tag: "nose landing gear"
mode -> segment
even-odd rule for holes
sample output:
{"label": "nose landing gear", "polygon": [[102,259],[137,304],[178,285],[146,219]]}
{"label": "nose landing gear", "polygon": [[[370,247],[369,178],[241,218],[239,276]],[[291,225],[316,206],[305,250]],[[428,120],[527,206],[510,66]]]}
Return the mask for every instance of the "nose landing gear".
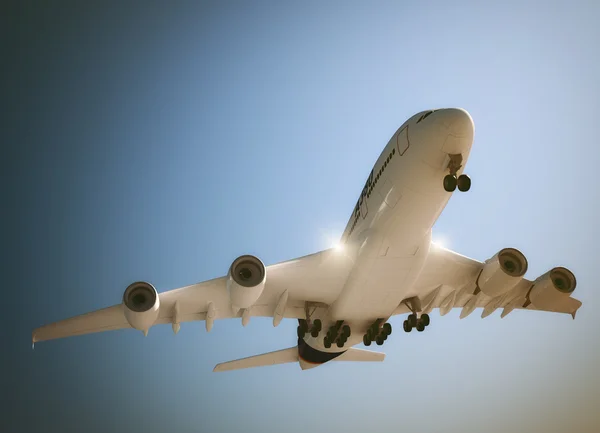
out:
{"label": "nose landing gear", "polygon": [[458,187],[459,191],[464,192],[469,190],[471,186],[471,179],[466,174],[462,174],[457,177],[456,174],[462,166],[462,162],[463,158],[461,154],[453,154],[449,156],[450,160],[448,166],[449,174],[445,176],[443,182],[444,190],[448,192],[453,192]]}

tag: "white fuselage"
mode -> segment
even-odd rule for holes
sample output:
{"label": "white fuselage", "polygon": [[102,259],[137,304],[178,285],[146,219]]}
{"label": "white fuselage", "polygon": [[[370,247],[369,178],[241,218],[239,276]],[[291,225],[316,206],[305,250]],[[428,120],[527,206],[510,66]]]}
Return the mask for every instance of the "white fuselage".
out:
{"label": "white fuselage", "polygon": [[[363,342],[362,337],[367,328],[378,318],[387,320],[402,301],[414,295],[411,290],[424,265],[430,247],[432,227],[452,195],[443,189],[443,177],[448,174],[449,155],[462,155],[462,166],[466,164],[472,146],[474,129],[472,119],[466,111],[459,109],[438,109],[419,121],[427,112],[418,113],[403,124],[387,143],[371,172],[357,202],[341,240],[343,253],[351,257],[355,264],[339,296],[322,319],[324,330],[338,319],[351,326],[352,333],[344,348]],[[304,341],[313,348],[325,352],[341,352],[335,345],[328,349],[324,348],[322,336],[314,339],[308,334]],[[310,364],[301,366],[310,369]]]}

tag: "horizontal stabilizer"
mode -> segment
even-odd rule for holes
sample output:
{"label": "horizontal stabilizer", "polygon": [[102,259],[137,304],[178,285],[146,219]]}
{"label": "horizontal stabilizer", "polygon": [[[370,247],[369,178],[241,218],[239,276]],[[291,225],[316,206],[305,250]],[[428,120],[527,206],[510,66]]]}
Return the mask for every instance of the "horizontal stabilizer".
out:
{"label": "horizontal stabilizer", "polygon": [[333,361],[343,361],[366,362],[380,362],[384,361],[385,357],[385,353],[380,352],[376,352],[367,350],[354,348],[350,348],[340,356],[336,357]]}
{"label": "horizontal stabilizer", "polygon": [[299,361],[298,348],[295,346],[290,348],[249,357],[222,363],[216,365],[213,371],[218,372],[229,371],[248,368],[273,365],[297,362]]}

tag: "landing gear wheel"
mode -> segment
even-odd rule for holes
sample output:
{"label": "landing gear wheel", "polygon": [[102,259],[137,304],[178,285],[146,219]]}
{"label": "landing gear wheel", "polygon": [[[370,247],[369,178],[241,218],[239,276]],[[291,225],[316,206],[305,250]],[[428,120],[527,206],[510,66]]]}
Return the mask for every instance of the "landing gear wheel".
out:
{"label": "landing gear wheel", "polygon": [[391,335],[392,331],[392,327],[390,323],[384,323],[383,328],[383,330],[384,334],[388,336]]}
{"label": "landing gear wheel", "polygon": [[363,344],[366,346],[370,346],[371,342],[372,341],[368,338],[367,337],[366,333],[363,337]]}
{"label": "landing gear wheel", "polygon": [[425,327],[424,323],[420,320],[417,323],[416,328],[418,332],[420,332],[424,331]]}
{"label": "landing gear wheel", "polygon": [[312,332],[311,330],[311,335],[313,338],[317,338],[319,334],[319,330],[317,330],[313,328]]}
{"label": "landing gear wheel", "polygon": [[368,329],[365,335],[367,339],[369,339],[371,341],[375,340],[374,339],[373,333],[372,329]]}
{"label": "landing gear wheel", "polygon": [[319,332],[322,330],[322,323],[320,319],[316,319],[313,323],[313,330],[315,330],[316,329],[318,333]]}
{"label": "landing gear wheel", "polygon": [[428,314],[425,313],[421,315],[421,318],[420,318],[423,323],[425,327],[429,326],[430,322],[430,318]]}
{"label": "landing gear wheel", "polygon": [[464,174],[462,174],[458,177],[457,182],[458,189],[462,192],[470,191],[469,190],[471,186],[471,181],[470,177]]}
{"label": "landing gear wheel", "polygon": [[403,323],[403,327],[404,331],[408,333],[411,332],[412,328],[412,327],[408,320],[405,320]]}
{"label": "landing gear wheel", "polygon": [[343,334],[346,338],[350,336],[351,334],[351,330],[349,326],[348,325],[344,325],[342,328],[342,336]]}
{"label": "landing gear wheel", "polygon": [[383,345],[384,341],[384,339],[383,338],[378,336],[376,339],[376,344],[380,346]]}
{"label": "landing gear wheel", "polygon": [[417,315],[414,313],[413,313],[409,315],[407,319],[411,327],[416,327],[418,322]]}
{"label": "landing gear wheel", "polygon": [[385,341],[386,341],[388,337],[388,335],[384,333],[383,333],[380,338],[384,339],[382,340]]}
{"label": "landing gear wheel", "polygon": [[444,177],[443,184],[445,191],[450,192],[452,192],[456,190],[458,180],[457,179],[455,175],[449,174]]}
{"label": "landing gear wheel", "polygon": [[325,337],[324,342],[324,347],[328,349],[331,347],[331,342],[329,338],[327,337]]}
{"label": "landing gear wheel", "polygon": [[336,344],[338,348],[342,348],[344,345],[344,344],[343,340],[339,339],[336,342]]}
{"label": "landing gear wheel", "polygon": [[305,333],[309,331],[309,329],[307,321],[304,319],[299,319],[299,328]]}

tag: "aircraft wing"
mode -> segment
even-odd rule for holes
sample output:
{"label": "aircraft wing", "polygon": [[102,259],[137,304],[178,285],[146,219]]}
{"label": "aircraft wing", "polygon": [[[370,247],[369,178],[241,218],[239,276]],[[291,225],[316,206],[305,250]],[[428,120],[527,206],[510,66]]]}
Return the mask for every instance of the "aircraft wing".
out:
{"label": "aircraft wing", "polygon": [[[469,258],[447,249],[432,244],[425,266],[415,285],[414,294],[419,298],[421,306],[423,312],[428,313],[435,309],[439,309],[441,315],[445,315],[453,308],[462,308],[460,319],[464,318],[478,308],[483,308],[482,318],[486,317],[498,309],[502,310],[501,318],[516,309],[534,310],[570,314],[575,318],[575,314],[582,304],[580,301],[569,296],[561,296],[545,304],[543,308],[536,308],[528,299],[528,294],[534,282],[523,278],[515,288],[503,295],[492,298],[481,292],[474,296],[477,279],[484,267],[485,263]],[[405,304],[401,304],[393,314],[401,314],[410,313],[410,309]]]}
{"label": "aircraft wing", "polygon": [[[325,308],[334,301],[342,289],[352,265],[351,260],[333,249],[329,249],[310,255],[268,266],[266,266],[266,283],[261,296],[249,310],[250,316],[269,317],[278,317],[277,322],[282,318],[304,318],[307,304],[311,308]],[[226,286],[228,277],[221,277],[181,288],[159,293],[160,305],[158,318],[153,324],[181,323],[206,319],[208,313],[212,319],[224,319],[242,316],[242,311],[233,313]],[[124,308],[121,303],[113,306],[40,327],[33,331],[32,340],[35,342],[105,331],[131,328],[124,314]],[[286,291],[287,301],[284,309],[276,309]],[[209,306],[212,302],[213,309],[209,312]]]}

